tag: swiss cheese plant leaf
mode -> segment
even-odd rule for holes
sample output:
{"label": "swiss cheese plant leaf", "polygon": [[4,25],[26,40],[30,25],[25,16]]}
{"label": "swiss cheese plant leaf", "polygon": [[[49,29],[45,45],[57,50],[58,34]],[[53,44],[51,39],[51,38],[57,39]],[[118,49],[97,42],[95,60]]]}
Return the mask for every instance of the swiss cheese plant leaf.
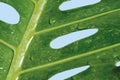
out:
{"label": "swiss cheese plant leaf", "polygon": [[[59,10],[59,6],[66,0],[0,0],[1,3],[7,4],[11,6],[19,13],[20,17],[20,21],[16,24],[12,24],[5,22],[2,19],[0,22],[0,80],[47,80],[59,73],[76,68],[88,65],[90,66],[88,69],[69,78],[66,80],[120,80],[120,68],[115,66],[116,62],[120,61],[120,0],[102,0],[98,3],[92,5],[88,5],[64,11]],[[58,49],[51,48],[50,45],[51,41],[61,36],[74,32],[82,30],[86,30],[87,29],[98,29],[97,33],[89,37],[85,38],[81,40],[78,40],[70,44]]]}

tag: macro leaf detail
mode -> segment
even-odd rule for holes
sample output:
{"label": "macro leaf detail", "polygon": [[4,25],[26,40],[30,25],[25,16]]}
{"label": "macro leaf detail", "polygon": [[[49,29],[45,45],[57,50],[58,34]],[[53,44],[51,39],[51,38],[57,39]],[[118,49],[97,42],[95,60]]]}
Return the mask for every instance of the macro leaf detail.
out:
{"label": "macro leaf detail", "polygon": [[[0,0],[0,2],[8,4],[15,8],[18,12],[20,16],[20,21],[16,24],[9,24],[3,21],[0,21],[0,80],[47,80],[56,74],[62,72],[86,65],[90,65],[90,68],[85,71],[73,76],[67,80],[120,80],[120,69],[115,64],[120,61],[120,25],[120,0],[114,1],[116,0],[102,0],[98,4],[89,5],[73,9],[64,11],[59,11],[59,7],[65,0]],[[95,28],[99,30],[96,34],[89,37],[79,40],[59,49],[52,49],[50,46],[50,42],[60,36],[68,34],[72,32],[89,29],[93,29]]]}

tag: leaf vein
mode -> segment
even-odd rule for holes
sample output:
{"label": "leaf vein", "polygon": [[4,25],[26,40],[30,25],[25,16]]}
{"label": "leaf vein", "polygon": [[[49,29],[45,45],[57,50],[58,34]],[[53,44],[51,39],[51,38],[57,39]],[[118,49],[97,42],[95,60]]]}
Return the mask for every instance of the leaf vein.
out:
{"label": "leaf vein", "polygon": [[98,53],[99,52],[100,52],[113,48],[120,46],[120,43],[116,43],[116,44],[109,46],[99,49],[94,50],[89,52],[84,53],[70,57],[69,57],[65,59],[60,60],[53,62],[47,64],[34,67],[30,68],[27,69],[22,71],[20,74],[26,73],[29,72],[40,69],[53,66],[63,63],[74,60],[79,58],[88,56],[94,54]]}
{"label": "leaf vein", "polygon": [[17,49],[12,45],[10,44],[5,41],[0,39],[0,43],[1,43],[5,45],[15,51]]}
{"label": "leaf vein", "polygon": [[98,17],[99,17],[112,13],[119,11],[120,11],[120,8],[113,10],[99,14],[89,17],[75,21],[71,22],[61,25],[50,28],[36,32],[35,31],[35,35],[37,35],[51,31],[62,28],[66,26],[67,26],[78,23],[87,21],[93,19],[97,18]]}
{"label": "leaf vein", "polygon": [[24,57],[29,46],[31,42],[34,37],[34,32],[37,25],[36,25],[38,22],[44,7],[46,3],[46,0],[39,0],[35,5],[33,13],[29,22],[26,30],[20,43],[18,47],[17,47],[12,61],[9,72],[7,76],[6,80],[16,80],[18,78],[19,74],[20,70],[21,72],[21,68],[24,58]]}

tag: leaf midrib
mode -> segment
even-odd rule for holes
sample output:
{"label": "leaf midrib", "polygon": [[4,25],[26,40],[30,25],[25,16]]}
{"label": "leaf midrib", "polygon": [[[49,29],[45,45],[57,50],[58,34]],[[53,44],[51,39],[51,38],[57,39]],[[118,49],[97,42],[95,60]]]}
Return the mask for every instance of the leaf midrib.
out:
{"label": "leaf midrib", "polygon": [[14,56],[11,64],[10,69],[7,76],[6,80],[14,80],[18,79],[19,73],[21,72],[21,68],[23,61],[24,57],[29,46],[34,36],[35,29],[39,20],[40,17],[43,9],[46,2],[46,0],[39,0],[36,4],[35,2],[35,7],[33,13],[29,22],[26,30],[21,41],[19,46],[15,49],[14,54]]}

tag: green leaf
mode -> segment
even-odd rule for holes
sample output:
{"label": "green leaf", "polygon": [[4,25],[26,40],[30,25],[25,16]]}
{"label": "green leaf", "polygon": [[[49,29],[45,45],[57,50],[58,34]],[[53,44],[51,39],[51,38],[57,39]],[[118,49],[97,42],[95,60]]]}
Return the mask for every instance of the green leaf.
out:
{"label": "green leaf", "polygon": [[[79,8],[71,10],[65,11],[61,11],[58,9],[59,5],[65,1],[66,0],[0,0],[0,2],[3,2],[9,4],[15,8],[18,12],[20,15],[20,21],[18,24],[12,25],[1,21],[0,24],[0,80],[47,80],[51,77],[60,72],[66,71],[67,70],[72,69],[86,65],[90,65],[89,69],[70,78],[67,80],[119,80],[120,78],[120,68],[115,66],[116,62],[120,61],[120,5],[120,0],[114,1],[116,0],[102,0],[100,3]],[[88,29],[92,29],[90,28],[98,28],[99,32],[92,36],[78,41],[71,44],[63,48],[59,49],[52,49],[49,45],[51,41],[60,36],[73,32],[80,30]]]}

